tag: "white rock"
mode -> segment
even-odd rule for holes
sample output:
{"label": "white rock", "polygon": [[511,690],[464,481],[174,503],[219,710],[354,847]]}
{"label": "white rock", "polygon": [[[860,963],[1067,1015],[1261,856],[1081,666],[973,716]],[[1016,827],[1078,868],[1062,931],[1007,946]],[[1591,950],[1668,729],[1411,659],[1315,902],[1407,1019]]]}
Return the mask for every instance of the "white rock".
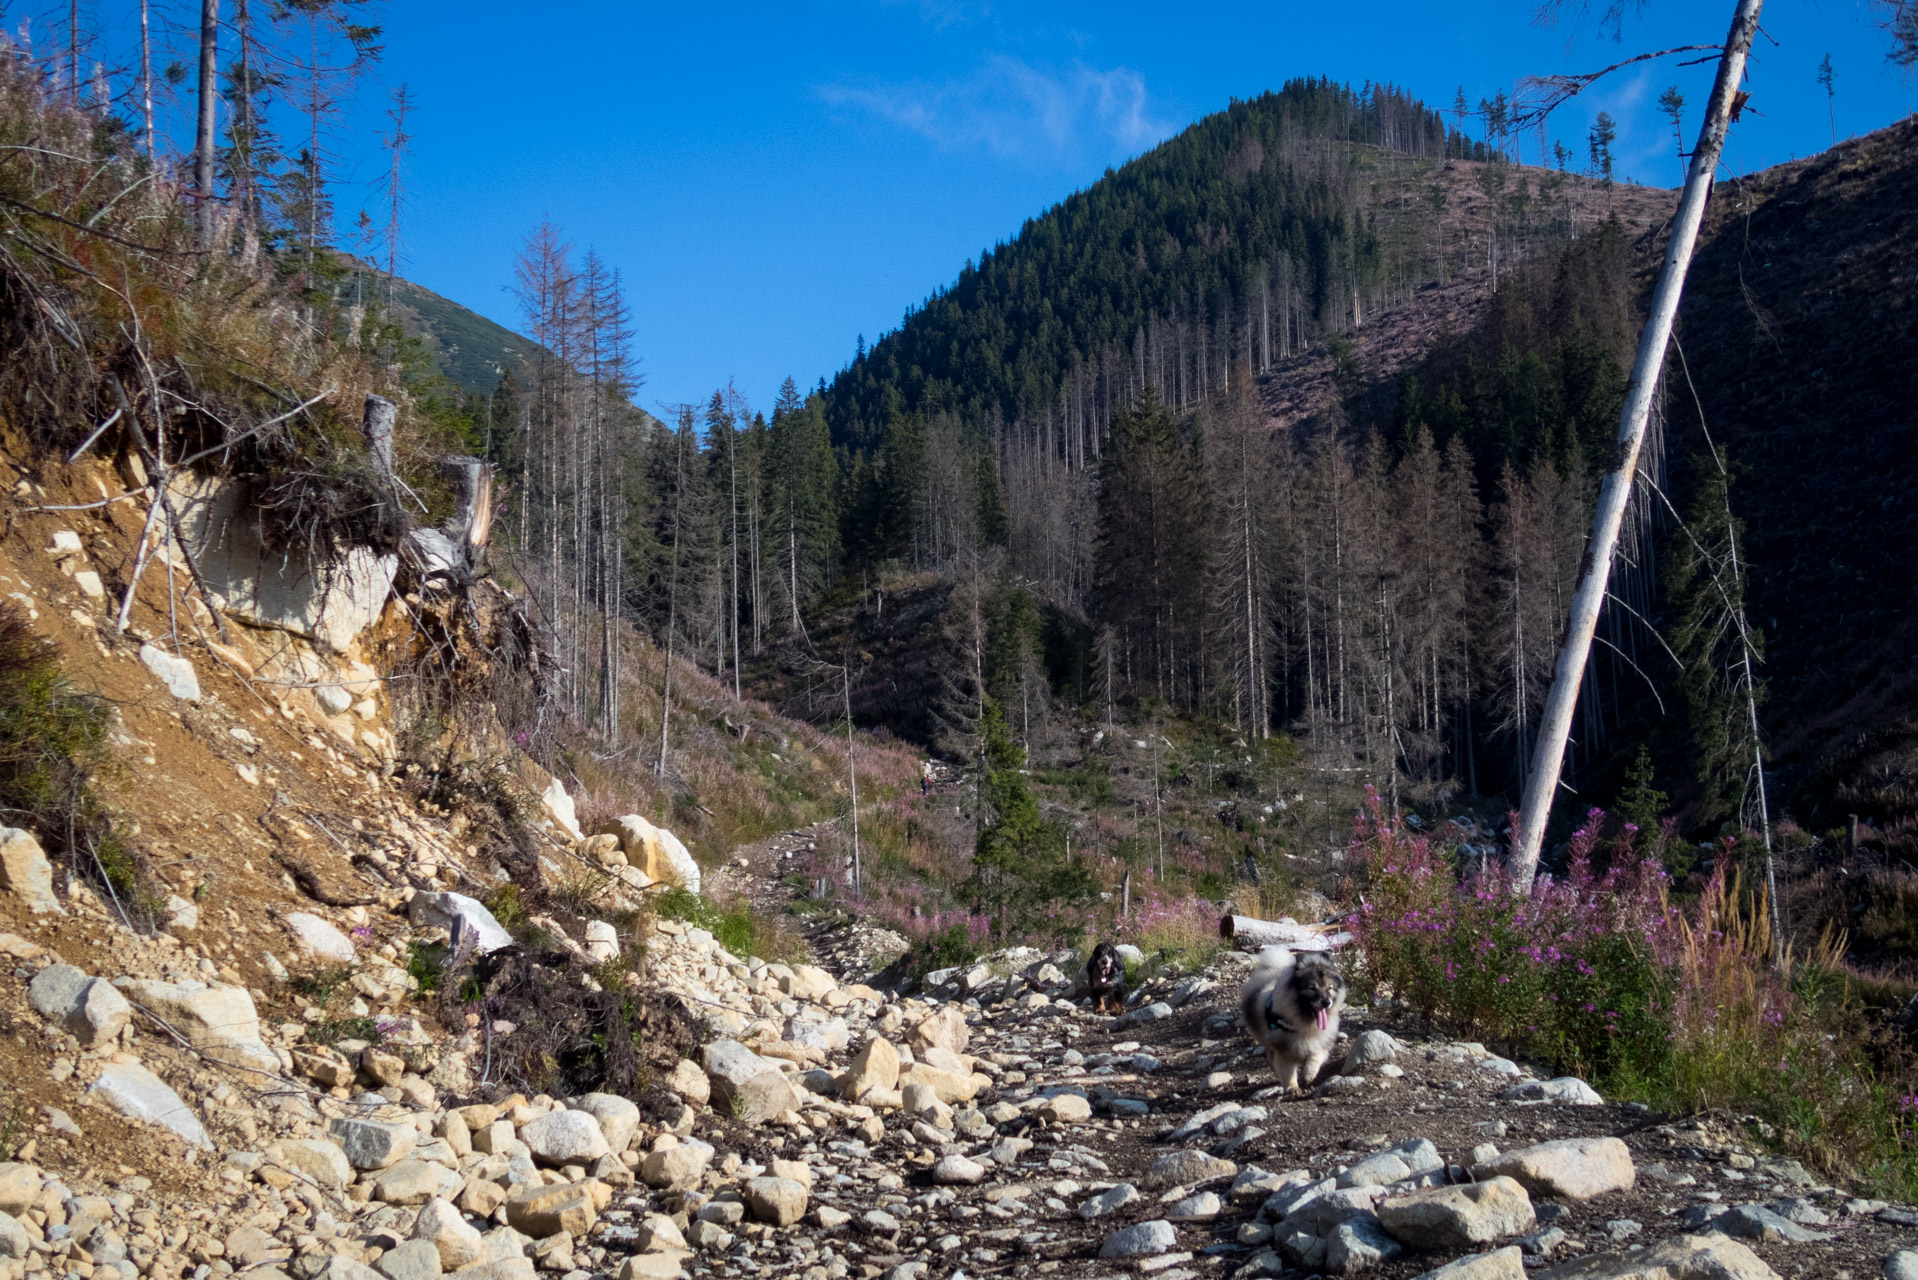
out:
{"label": "white rock", "polygon": [[564,832],[569,839],[576,842],[586,838],[578,824],[574,802],[559,779],[553,778],[541,795],[542,804],[550,820]]}
{"label": "white rock", "polygon": [[596,1117],[585,1111],[562,1110],[536,1117],[519,1130],[519,1138],[530,1149],[535,1159],[554,1166],[589,1163],[608,1153],[609,1145]]}
{"label": "white rock", "polygon": [[1521,1250],[1516,1246],[1509,1246],[1491,1252],[1467,1256],[1422,1274],[1414,1280],[1525,1280]]}
{"label": "white rock", "polygon": [[1547,1081],[1528,1080],[1508,1089],[1500,1095],[1502,1099],[1511,1100],[1543,1101],[1568,1105],[1595,1106],[1603,1105],[1603,1098],[1588,1084],[1579,1078],[1567,1076]]}
{"label": "white rock", "polygon": [[1516,1179],[1529,1193],[1582,1201],[1613,1191],[1630,1190],[1635,1184],[1636,1172],[1630,1152],[1625,1143],[1614,1136],[1556,1140],[1507,1151],[1473,1169],[1474,1176],[1482,1179],[1503,1175]]}
{"label": "white rock", "polygon": [[176,698],[197,703],[202,694],[195,669],[190,660],[169,654],[149,642],[143,645],[139,651],[140,660]]}
{"label": "white rock", "polygon": [[66,914],[54,892],[51,864],[35,837],[25,830],[0,826],[0,888],[8,889],[20,899],[28,911],[35,914]]}
{"label": "white rock", "polygon": [[89,1091],[129,1117],[163,1126],[191,1145],[211,1150],[213,1145],[202,1123],[173,1090],[145,1067],[127,1063],[108,1063]]}
{"label": "white rock", "polygon": [[1120,1229],[1107,1237],[1100,1248],[1099,1258],[1125,1258],[1166,1253],[1174,1249],[1178,1244],[1176,1231],[1170,1222],[1161,1219],[1142,1222]]}
{"label": "white rock", "polygon": [[163,903],[164,920],[163,929],[176,937],[182,937],[197,930],[200,922],[199,910],[193,902],[178,894],[169,894]]}
{"label": "white rock", "polygon": [[244,988],[191,981],[174,982],[120,978],[115,983],[131,1001],[155,1013],[188,1039],[192,1045],[210,1058],[230,1064],[277,1073],[282,1068],[278,1056],[263,1043],[257,1013],[250,994]]}
{"label": "white rock", "polygon": [[677,879],[682,886],[695,893],[701,892],[702,877],[699,865],[676,835],[664,827],[656,828],[660,853],[665,863],[664,870],[668,879]]}
{"label": "white rock", "polygon": [[756,1124],[798,1106],[799,1098],[777,1066],[734,1041],[721,1039],[703,1046],[704,1068],[712,1088],[712,1103],[715,1109],[743,1123]]}
{"label": "white rock", "polygon": [[29,1001],[36,1011],[74,1035],[84,1047],[93,1047],[116,1039],[130,1019],[132,1011],[128,1002],[110,983],[87,975],[73,966],[57,964],[44,969],[34,977],[28,988]]}
{"label": "white rock", "polygon": [[329,1131],[340,1145],[347,1159],[356,1170],[378,1170],[392,1166],[411,1154],[418,1140],[418,1130],[409,1124],[391,1124],[365,1119],[342,1117],[330,1121]]}
{"label": "white rock", "polygon": [[354,697],[347,689],[336,683],[320,684],[314,691],[315,700],[326,715],[333,716],[343,715],[352,708]]}
{"label": "white rock", "polygon": [[616,958],[621,954],[617,931],[613,925],[605,921],[593,920],[586,923],[585,930],[585,949],[588,959],[596,963],[603,963]]}
{"label": "white rock", "polygon": [[344,964],[354,963],[357,953],[352,940],[324,918],[308,912],[292,912],[283,917],[284,922],[301,948],[309,954],[318,958]]}
{"label": "white rock", "polygon": [[456,1206],[442,1198],[433,1198],[423,1206],[414,1224],[412,1238],[432,1243],[438,1251],[443,1269],[450,1272],[482,1260],[484,1247],[481,1233],[468,1223]]}
{"label": "white rock", "polygon": [[417,927],[438,927],[453,931],[457,920],[461,927],[472,930],[475,936],[475,950],[477,954],[486,954],[513,945],[514,939],[485,906],[469,896],[452,892],[426,892],[415,894],[408,904],[409,921]]}
{"label": "white rock", "polygon": [[24,1261],[28,1256],[32,1243],[32,1238],[20,1222],[10,1214],[0,1210],[0,1258]]}
{"label": "white rock", "polygon": [[1910,1250],[1899,1250],[1885,1257],[1883,1265],[1883,1274],[1886,1280],[1918,1280],[1918,1253]]}
{"label": "white rock", "polygon": [[578,1101],[577,1111],[592,1115],[597,1122],[610,1152],[616,1155],[622,1153],[630,1146],[641,1119],[640,1111],[634,1103],[621,1096],[601,1093],[587,1094]]}
{"label": "white rock", "polygon": [[970,1185],[978,1182],[984,1177],[986,1170],[982,1165],[961,1155],[947,1155],[937,1160],[932,1171],[932,1181],[938,1185]]}
{"label": "white rock", "polygon": [[1111,1188],[1089,1198],[1080,1205],[1079,1212],[1081,1217],[1090,1220],[1104,1215],[1140,1199],[1140,1192],[1131,1183],[1119,1183]]}

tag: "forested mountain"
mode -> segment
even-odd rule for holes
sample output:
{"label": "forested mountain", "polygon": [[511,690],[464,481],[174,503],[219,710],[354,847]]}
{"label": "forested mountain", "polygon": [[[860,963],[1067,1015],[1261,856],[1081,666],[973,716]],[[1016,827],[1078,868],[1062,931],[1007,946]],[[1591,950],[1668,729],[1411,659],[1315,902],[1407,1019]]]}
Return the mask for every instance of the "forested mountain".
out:
{"label": "forested mountain", "polygon": [[1388,85],[1357,90],[1325,80],[1294,80],[1280,91],[1230,105],[1025,224],[1014,240],[989,250],[834,379],[827,398],[835,443],[868,448],[881,442],[894,411],[948,411],[1009,421],[1059,407],[1071,417],[1076,439],[1111,414],[1129,363],[1149,360],[1168,397],[1182,405],[1222,382],[1235,360],[1267,367],[1321,330],[1357,327],[1366,311],[1424,281],[1424,255],[1374,218],[1367,194],[1395,161],[1487,156],[1486,143],[1469,141],[1433,111]]}

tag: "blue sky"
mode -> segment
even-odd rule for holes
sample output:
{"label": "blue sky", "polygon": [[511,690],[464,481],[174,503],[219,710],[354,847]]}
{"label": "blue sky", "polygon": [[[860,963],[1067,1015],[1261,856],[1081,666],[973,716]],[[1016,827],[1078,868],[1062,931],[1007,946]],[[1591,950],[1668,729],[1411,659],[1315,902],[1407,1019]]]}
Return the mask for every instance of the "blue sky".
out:
{"label": "blue sky", "polygon": [[[543,217],[622,271],[631,296],[647,406],[704,398],[729,380],[762,408],[788,373],[805,385],[845,364],[860,333],[870,341],[985,246],[1015,234],[1023,220],[1203,115],[1301,74],[1393,81],[1446,106],[1461,85],[1473,103],[1529,74],[1591,70],[1642,50],[1722,39],[1729,1],[1663,0],[1628,17],[1618,44],[1575,12],[1544,28],[1529,3],[1191,4],[1030,5],[983,0],[791,0],[783,4],[397,3],[388,5],[385,66],[362,94],[364,127],[340,145],[369,179],[381,162],[363,148],[389,86],[405,80],[418,99],[401,260],[404,274],[493,318],[518,326],[510,285],[515,248]],[[1755,110],[1734,133],[1727,164],[1741,172],[1827,146],[1827,104],[1814,72],[1828,51],[1836,69],[1839,137],[1882,126],[1918,107],[1918,88],[1888,65],[1876,9],[1858,0],[1772,0],[1752,72]],[[1660,89],[1676,82],[1688,98],[1688,138],[1709,86],[1710,68],[1657,65],[1617,76],[1563,109],[1553,129],[1583,158],[1585,130],[1600,108],[1620,119],[1619,174],[1671,186],[1679,177],[1669,126],[1655,106]],[[340,190],[343,216],[371,196]]]}

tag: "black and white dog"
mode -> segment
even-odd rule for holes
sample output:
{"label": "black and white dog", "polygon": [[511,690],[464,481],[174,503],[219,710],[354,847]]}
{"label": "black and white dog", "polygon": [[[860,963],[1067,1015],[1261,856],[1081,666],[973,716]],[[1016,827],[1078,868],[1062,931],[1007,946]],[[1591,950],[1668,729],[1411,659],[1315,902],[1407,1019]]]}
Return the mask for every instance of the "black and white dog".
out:
{"label": "black and white dog", "polygon": [[1262,951],[1241,991],[1241,1013],[1249,1033],[1264,1050],[1275,1076],[1288,1091],[1301,1094],[1317,1077],[1338,1038],[1340,1018],[1346,999],[1346,983],[1328,952],[1295,953],[1283,946],[1271,946]]}
{"label": "black and white dog", "polygon": [[1095,1011],[1106,1012],[1109,1001],[1115,1014],[1123,1011],[1125,968],[1123,958],[1111,943],[1103,942],[1094,947],[1086,967],[1087,992],[1092,998]]}

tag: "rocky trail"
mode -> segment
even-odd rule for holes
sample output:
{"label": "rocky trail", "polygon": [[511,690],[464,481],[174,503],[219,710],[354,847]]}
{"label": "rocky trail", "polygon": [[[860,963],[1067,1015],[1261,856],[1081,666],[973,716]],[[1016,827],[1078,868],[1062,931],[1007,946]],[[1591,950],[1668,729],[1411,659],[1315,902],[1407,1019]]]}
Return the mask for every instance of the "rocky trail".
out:
{"label": "rocky trail", "polygon": [[[1096,1015],[1074,998],[1079,956],[1016,949],[926,976],[909,995],[867,985],[899,941],[821,913],[804,928],[817,965],[728,955],[705,929],[658,919],[629,985],[678,998],[702,1026],[702,1044],[633,1099],[602,1094],[556,1098],[485,1086],[488,1037],[511,1029],[478,1022],[448,1041],[414,1019],[365,1044],[302,1045],[298,1026],[262,1027],[247,993],[180,953],[159,977],[103,981],[15,933],[0,938],[14,965],[0,982],[9,1035],[39,1049],[9,1058],[9,1070],[45,1072],[42,1112],[8,1121],[14,1160],[0,1165],[0,1280],[217,1280],[243,1273],[256,1280],[504,1280],[754,1276],[919,1280],[996,1276],[1205,1278],[1368,1274],[1382,1279],[1853,1276],[1917,1274],[1918,1210],[1862,1200],[1744,1142],[1737,1116],[1671,1121],[1365,1009],[1349,1011],[1341,1057],[1309,1098],[1281,1097],[1236,1019],[1233,996],[1251,958],[1227,953],[1203,972],[1152,971],[1119,1018]],[[789,868],[820,836],[813,828],[739,850],[713,882],[777,910],[791,893]],[[482,936],[497,925],[476,902],[440,894],[400,927],[418,940],[446,939],[445,911],[464,912]],[[135,1118],[138,1138],[117,1148],[81,1139],[107,1110]],[[110,932],[107,912],[74,896],[67,910]],[[620,948],[589,929],[587,946]],[[390,962],[362,968],[394,981]]]}

